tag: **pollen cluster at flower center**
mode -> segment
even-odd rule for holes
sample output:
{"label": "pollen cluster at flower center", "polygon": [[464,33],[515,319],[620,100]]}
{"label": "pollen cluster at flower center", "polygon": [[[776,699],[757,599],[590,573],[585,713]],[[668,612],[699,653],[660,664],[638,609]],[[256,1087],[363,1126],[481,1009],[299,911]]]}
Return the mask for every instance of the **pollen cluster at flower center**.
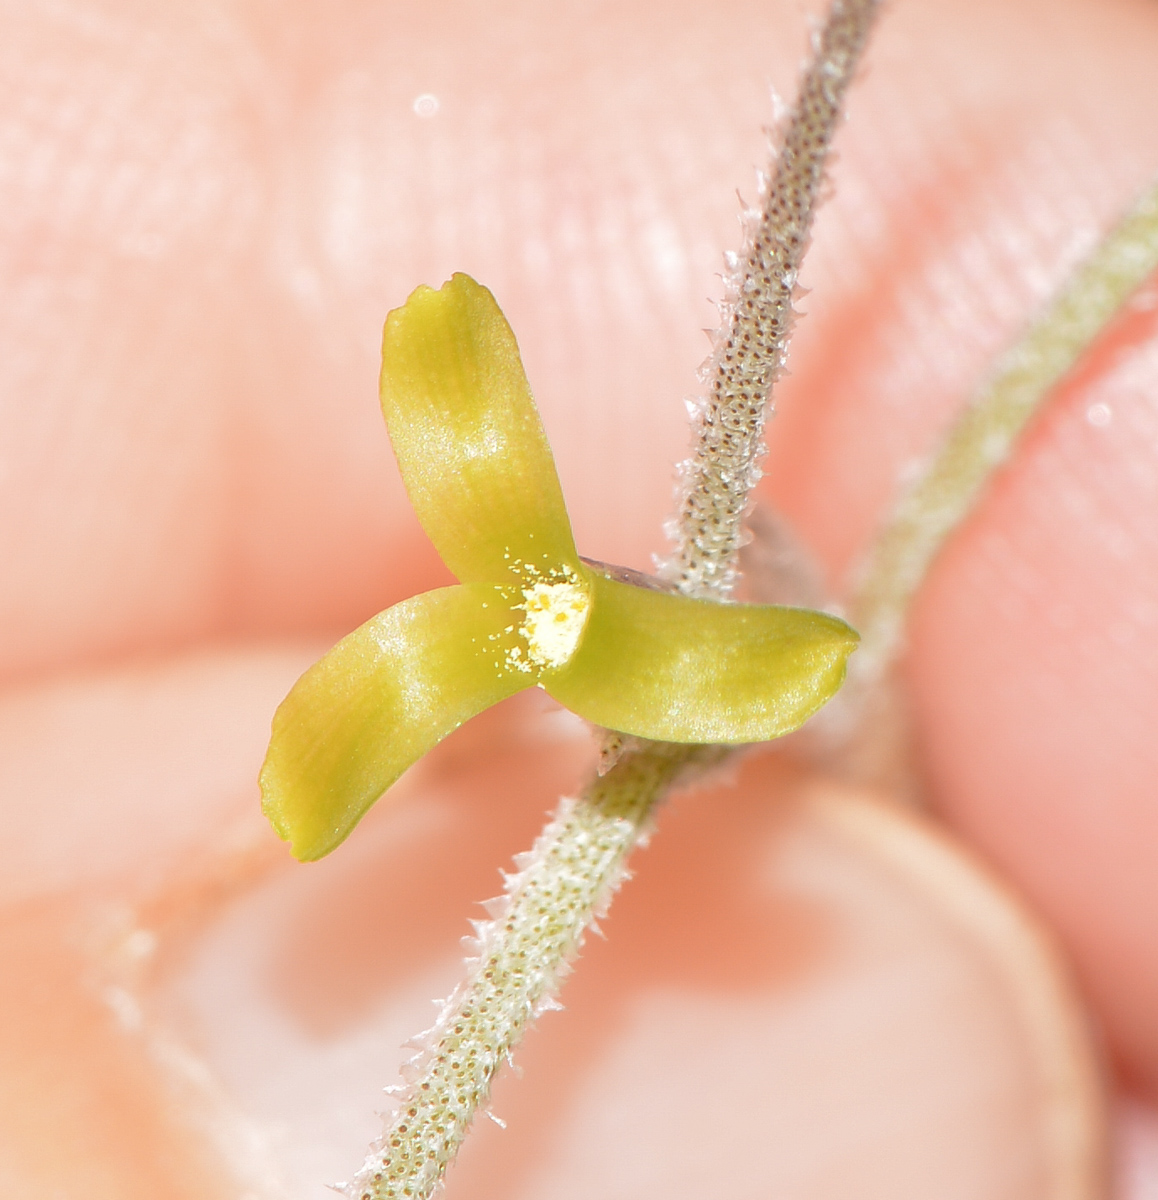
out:
{"label": "pollen cluster at flower center", "polygon": [[523,590],[524,601],[520,606],[527,614],[519,629],[526,642],[528,656],[536,666],[546,669],[563,667],[574,655],[585,626],[590,607],[590,597],[588,591],[574,574],[569,571],[561,582],[534,582]]}

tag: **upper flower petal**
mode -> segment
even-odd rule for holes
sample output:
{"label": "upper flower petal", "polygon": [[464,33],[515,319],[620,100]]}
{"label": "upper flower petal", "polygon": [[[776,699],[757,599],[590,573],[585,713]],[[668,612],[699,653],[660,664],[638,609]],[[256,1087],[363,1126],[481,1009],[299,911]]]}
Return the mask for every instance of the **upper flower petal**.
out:
{"label": "upper flower petal", "polygon": [[600,726],[655,740],[690,743],[739,743],[769,740],[797,728],[835,693],[844,677],[846,660],[858,642],[857,634],[845,623],[824,613],[774,606],[722,604],[635,587],[592,573],[590,612],[580,645],[566,666],[543,675],[542,686],[561,704]]}
{"label": "upper flower petal", "polygon": [[373,802],[412,764],[468,718],[537,681],[541,668],[528,657],[526,640],[520,629],[526,615],[519,590],[484,583],[438,589],[399,603],[355,630],[304,674],[274,714],[272,739],[261,774],[264,811],[280,835],[291,842],[294,855],[302,860],[317,859],[338,846]]}
{"label": "upper flower petal", "polygon": [[527,383],[514,335],[490,292],[464,274],[457,274],[439,290],[418,287],[403,306],[389,313],[384,330],[381,387],[382,408],[407,491],[423,526],[448,567],[462,582],[524,580],[523,563],[543,570],[562,565],[576,568],[578,559],[552,455]]}

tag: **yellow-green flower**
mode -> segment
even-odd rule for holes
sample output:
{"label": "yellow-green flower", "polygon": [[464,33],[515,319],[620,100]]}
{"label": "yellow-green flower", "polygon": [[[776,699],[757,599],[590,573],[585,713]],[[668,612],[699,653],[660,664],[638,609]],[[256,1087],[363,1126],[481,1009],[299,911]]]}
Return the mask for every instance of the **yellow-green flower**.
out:
{"label": "yellow-green flower", "polygon": [[721,604],[621,583],[585,566],[577,553],[552,458],[509,326],[489,291],[460,273],[438,291],[421,286],[385,322],[381,386],[383,412],[407,492],[428,535],[459,583],[402,601],[359,627],[305,673],[279,708],[261,778],[265,813],[300,859],[317,859],[338,846],[369,807],[410,765],[471,716],[529,686],[538,685],[566,707],[598,725],[649,739],[690,743],[739,743],[771,739],[795,729],[838,689],[857,636],[845,623],[822,613],[781,607]]}

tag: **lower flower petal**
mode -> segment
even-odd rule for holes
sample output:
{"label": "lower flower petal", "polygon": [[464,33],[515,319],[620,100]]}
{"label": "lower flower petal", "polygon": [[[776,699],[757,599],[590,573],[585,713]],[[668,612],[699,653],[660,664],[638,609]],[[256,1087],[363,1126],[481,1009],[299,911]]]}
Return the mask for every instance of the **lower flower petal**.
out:
{"label": "lower flower petal", "polygon": [[364,813],[405,770],[468,718],[537,681],[539,670],[529,661],[517,627],[525,614],[512,606],[523,599],[518,590],[487,584],[471,584],[432,591],[396,604],[352,632],[301,677],[274,716],[271,742],[261,774],[264,812],[298,859],[316,860],[332,850],[347,836]]}
{"label": "lower flower petal", "polygon": [[809,610],[771,606],[722,604],[635,587],[592,573],[593,593],[590,616],[579,648],[567,666],[543,675],[542,684],[552,697],[584,718],[611,729],[651,739],[687,743],[743,743],[773,739],[798,727],[835,693],[844,677],[846,660],[859,640],[854,630],[835,617]]}

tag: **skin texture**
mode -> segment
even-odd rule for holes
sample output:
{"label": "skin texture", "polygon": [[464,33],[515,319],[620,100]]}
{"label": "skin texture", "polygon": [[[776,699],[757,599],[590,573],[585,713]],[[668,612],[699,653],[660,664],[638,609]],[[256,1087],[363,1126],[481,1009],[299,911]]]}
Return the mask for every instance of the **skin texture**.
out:
{"label": "skin texture", "polygon": [[[799,6],[754,4],[591,7],[349,3],[326,5],[76,3],[5,5],[2,63],[0,390],[0,804],[11,810],[14,867],[0,893],[51,925],[53,895],[140,895],[231,830],[281,853],[249,812],[250,751],[276,698],[313,651],[400,598],[450,582],[406,505],[374,397],[381,320],[414,287],[464,269],[493,289],[516,332],[557,461],[581,554],[648,570],[686,434],[680,397],[691,390],[721,249],[736,245],[733,187],[751,194],[770,80],[790,94],[806,31]],[[838,595],[907,465],[929,449],[995,355],[1158,168],[1158,8],[1141,0],[895,0],[871,49],[803,281],[811,289],[781,395],[763,493],[780,505],[819,557]],[[905,667],[921,766],[934,809],[1044,915],[1072,957],[1125,1086],[1158,1100],[1158,909],[1156,767],[1158,545],[1153,517],[1158,481],[1158,353],[1153,309],[1139,308],[1056,396],[916,600]],[[1087,418],[1093,404],[1110,406],[1106,425]],[[125,727],[125,697],[142,717]],[[9,953],[36,956],[35,937]]]}

